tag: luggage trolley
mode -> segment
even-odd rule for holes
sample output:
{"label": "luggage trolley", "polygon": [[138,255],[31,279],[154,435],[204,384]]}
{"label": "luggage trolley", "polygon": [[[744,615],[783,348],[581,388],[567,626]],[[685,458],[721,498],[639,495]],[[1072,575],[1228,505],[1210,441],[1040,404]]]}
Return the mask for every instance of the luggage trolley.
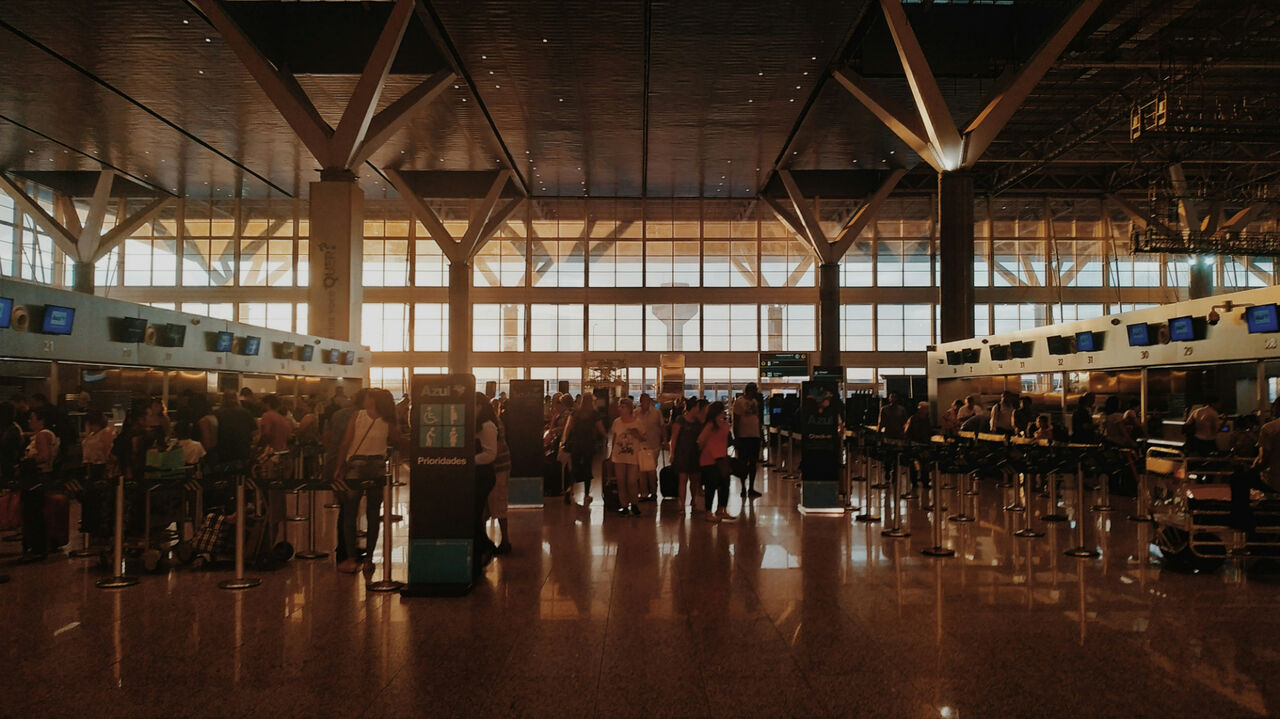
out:
{"label": "luggage trolley", "polygon": [[1215,571],[1229,558],[1250,556],[1280,557],[1280,498],[1253,485],[1247,467],[1231,460],[1190,458],[1175,450],[1153,447],[1148,450],[1145,483],[1150,499],[1150,515],[1155,525],[1152,542],[1159,551],[1164,567],[1183,571]]}

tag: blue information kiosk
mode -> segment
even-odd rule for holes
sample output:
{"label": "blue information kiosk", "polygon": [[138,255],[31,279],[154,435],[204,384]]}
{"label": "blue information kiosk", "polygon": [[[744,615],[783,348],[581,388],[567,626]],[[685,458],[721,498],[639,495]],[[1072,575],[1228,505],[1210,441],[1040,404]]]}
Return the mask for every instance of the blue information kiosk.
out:
{"label": "blue information kiosk", "polygon": [[416,449],[410,480],[408,582],[402,590],[403,596],[457,596],[465,594],[472,588],[477,506],[475,471],[475,379],[469,374],[414,375],[411,386],[412,396],[411,429]]}

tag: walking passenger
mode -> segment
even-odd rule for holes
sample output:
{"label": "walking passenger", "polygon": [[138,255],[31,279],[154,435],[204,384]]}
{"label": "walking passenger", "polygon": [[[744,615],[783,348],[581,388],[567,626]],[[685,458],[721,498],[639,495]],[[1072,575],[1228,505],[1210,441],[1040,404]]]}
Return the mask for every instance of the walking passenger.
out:
{"label": "walking passenger", "polygon": [[658,466],[658,456],[665,437],[666,428],[661,412],[654,404],[653,398],[647,392],[640,395],[640,406],[634,415],[643,428],[644,439],[639,456],[639,470],[640,502],[655,502],[657,498]]}
{"label": "walking passenger", "polygon": [[364,406],[349,421],[338,455],[344,459],[335,478],[347,485],[340,502],[341,541],[346,557],[336,568],[344,573],[354,573],[360,569],[361,555],[356,544],[358,515],[362,494],[366,504],[366,555],[372,555],[376,547],[379,531],[383,488],[380,483],[384,476],[388,448],[402,446],[404,442],[396,420],[394,402],[389,392],[377,389],[366,392]]}
{"label": "walking passenger", "polygon": [[[730,477],[728,461],[729,426],[724,417],[725,411],[724,404],[718,401],[709,405],[705,423],[698,438],[698,445],[700,449],[699,463],[704,487],[706,518],[708,522],[735,519],[727,510]],[[716,512],[712,513],[713,501],[719,496]]]}
{"label": "walking passenger", "polygon": [[593,477],[593,463],[597,440],[605,437],[605,429],[599,415],[594,408],[594,397],[586,394],[580,396],[577,407],[571,415],[566,425],[561,447],[570,454],[570,473],[574,483],[582,482],[584,486],[583,506],[590,505],[592,500],[590,488]]}
{"label": "walking passenger", "polygon": [[624,515],[641,516],[637,504],[639,500],[640,484],[639,456],[643,449],[646,438],[644,428],[634,414],[634,402],[627,397],[620,400],[618,408],[618,416],[611,425],[609,432],[612,441],[610,456],[617,477],[620,503],[618,513]]}

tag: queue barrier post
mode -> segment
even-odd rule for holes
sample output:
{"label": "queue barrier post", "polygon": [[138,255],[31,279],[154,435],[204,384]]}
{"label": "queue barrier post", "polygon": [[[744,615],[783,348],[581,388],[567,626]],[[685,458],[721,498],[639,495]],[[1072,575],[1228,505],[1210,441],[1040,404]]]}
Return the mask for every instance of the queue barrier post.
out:
{"label": "queue barrier post", "polygon": [[942,500],[944,490],[941,489],[942,482],[939,473],[939,465],[935,460],[933,480],[930,484],[931,506],[931,534],[933,545],[921,550],[922,555],[941,558],[955,557],[955,551],[944,546],[944,534],[942,520],[945,509]]}
{"label": "queue barrier post", "polygon": [[1098,552],[1093,548],[1086,545],[1087,540],[1086,523],[1089,515],[1085,505],[1084,464],[1082,460],[1077,464],[1075,522],[1074,534],[1076,545],[1064,552],[1065,555],[1078,558],[1094,558],[1099,556]]}
{"label": "queue barrier post", "polygon": [[884,500],[889,503],[892,526],[881,531],[882,536],[892,538],[905,538],[911,535],[902,525],[901,508],[900,504],[901,500],[898,492],[899,470],[900,448],[894,446],[892,453],[895,469],[891,476],[886,478]]}
{"label": "queue barrier post", "polygon": [[239,471],[236,477],[236,520],[234,533],[235,543],[235,577],[218,583],[219,588],[226,590],[241,590],[255,587],[261,584],[261,579],[245,576],[245,525],[247,518],[245,510],[245,478],[244,471]]}
{"label": "queue barrier post", "polygon": [[383,557],[382,580],[366,584],[366,590],[374,592],[389,592],[398,591],[403,587],[403,583],[391,579],[393,543],[392,539],[393,521],[394,472],[388,470],[385,474],[385,483],[383,488],[382,531]]}
{"label": "queue barrier post", "polygon": [[98,580],[94,585],[99,588],[106,589],[124,588],[138,584],[138,578],[126,574],[123,548],[124,534],[124,515],[125,479],[122,473],[118,479],[115,496],[114,528],[110,570],[115,573],[109,577]]}

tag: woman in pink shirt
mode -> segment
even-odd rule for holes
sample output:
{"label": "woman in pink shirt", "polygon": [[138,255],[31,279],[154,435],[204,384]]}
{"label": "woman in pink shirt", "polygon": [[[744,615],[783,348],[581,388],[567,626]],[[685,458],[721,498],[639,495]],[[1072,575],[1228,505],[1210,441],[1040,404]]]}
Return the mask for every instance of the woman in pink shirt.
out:
{"label": "woman in pink shirt", "polygon": [[[706,422],[697,440],[700,451],[700,464],[703,483],[705,488],[705,505],[707,521],[712,522],[735,519],[727,510],[730,477],[728,463],[729,425],[725,418],[725,405],[721,402],[715,402],[708,407]],[[719,498],[717,512],[712,513],[713,500],[718,493]]]}

